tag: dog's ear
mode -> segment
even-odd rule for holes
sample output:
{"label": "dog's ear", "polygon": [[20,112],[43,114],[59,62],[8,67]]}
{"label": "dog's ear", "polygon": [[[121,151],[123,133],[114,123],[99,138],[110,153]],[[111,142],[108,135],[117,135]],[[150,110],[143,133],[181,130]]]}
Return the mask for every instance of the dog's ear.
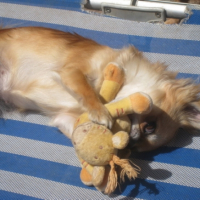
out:
{"label": "dog's ear", "polygon": [[186,106],[184,110],[182,121],[182,125],[187,127],[190,128],[199,129],[200,131],[200,100],[199,100],[195,102],[193,102],[191,103]]}
{"label": "dog's ear", "polygon": [[171,110],[175,111],[174,112],[174,115],[179,117],[179,121],[181,126],[185,128],[199,129],[200,131],[200,84],[196,84],[192,79],[178,79],[174,81],[172,85],[170,85],[169,89],[171,93],[168,94],[168,98],[170,98],[172,103],[171,104],[172,108],[176,108]]}

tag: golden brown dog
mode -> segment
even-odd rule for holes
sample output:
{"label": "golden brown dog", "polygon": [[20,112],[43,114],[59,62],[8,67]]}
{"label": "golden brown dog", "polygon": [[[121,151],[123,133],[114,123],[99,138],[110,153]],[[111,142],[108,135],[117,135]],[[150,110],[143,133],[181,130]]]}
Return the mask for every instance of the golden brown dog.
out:
{"label": "golden brown dog", "polygon": [[136,115],[130,116],[132,123],[132,129],[130,134],[132,147],[135,147],[139,151],[151,150],[160,146],[166,143],[173,138],[179,127],[187,127],[200,129],[200,100],[199,98],[200,86],[194,84],[191,80],[185,79],[175,80],[176,74],[166,70],[166,66],[160,63],[151,63],[137,50],[133,47],[129,47],[119,50],[114,50],[106,46],[102,46],[91,40],[75,35],[56,30],[36,27],[5,29],[0,30],[0,94],[2,99],[6,102],[13,104],[21,109],[37,110],[51,117],[52,121],[52,125],[56,126],[65,134],[70,137],[76,117],[85,111],[89,112],[90,119],[95,122],[111,127],[112,121],[109,114],[100,101],[98,95],[103,78],[103,71],[109,62],[114,62],[125,70],[126,78],[123,86],[115,99],[125,97],[134,92],[141,91],[151,96],[154,104],[152,111],[147,115],[140,116]]}

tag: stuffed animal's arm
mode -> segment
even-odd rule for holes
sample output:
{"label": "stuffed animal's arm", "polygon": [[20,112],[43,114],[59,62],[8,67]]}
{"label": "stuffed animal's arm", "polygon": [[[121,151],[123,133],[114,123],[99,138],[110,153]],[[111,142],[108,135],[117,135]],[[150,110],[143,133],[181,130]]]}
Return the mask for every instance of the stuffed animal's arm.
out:
{"label": "stuffed animal's arm", "polygon": [[147,95],[143,93],[138,92],[133,94],[128,97],[115,102],[111,103],[105,105],[108,110],[109,111],[111,116],[114,118],[121,116],[122,116],[133,113],[142,114],[146,114],[150,112],[152,108],[152,102],[151,98]]}
{"label": "stuffed animal's arm", "polygon": [[[133,113],[142,114],[146,114],[150,112],[152,108],[152,101],[150,97],[146,94],[138,92],[127,97],[115,102],[110,103],[105,105],[109,112],[112,117],[114,118],[126,115]],[[77,120],[74,126],[75,127],[80,124],[82,124],[90,120],[87,113],[83,113]]]}

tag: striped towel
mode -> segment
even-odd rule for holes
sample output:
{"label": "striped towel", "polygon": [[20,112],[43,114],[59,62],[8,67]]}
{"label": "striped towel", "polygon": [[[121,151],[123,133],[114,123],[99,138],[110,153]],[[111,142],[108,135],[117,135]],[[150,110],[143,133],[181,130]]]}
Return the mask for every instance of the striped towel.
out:
{"label": "striped towel", "polygon": [[[191,135],[184,131],[180,131],[176,138],[168,145],[149,153],[142,153],[135,155],[134,162],[142,168],[139,178],[134,181],[127,181],[115,193],[109,197],[99,192],[94,188],[83,185],[79,179],[80,167],[70,140],[69,140],[55,128],[48,126],[48,118],[34,113],[19,114],[18,112],[7,112],[4,117],[8,120],[0,119],[0,199],[134,199],[149,199],[170,200],[185,199],[194,200],[200,199],[200,135]],[[117,49],[130,44],[135,45],[139,50],[143,51],[146,57],[152,61],[162,61],[169,65],[169,69],[180,72],[177,78],[184,77],[190,77],[200,83],[200,9],[193,7],[193,14],[187,22],[181,25],[162,25],[129,21],[91,14],[80,10],[80,0],[0,0],[0,10],[1,24],[5,25],[24,26],[40,26],[53,28],[77,33],[95,40],[100,43]]]}

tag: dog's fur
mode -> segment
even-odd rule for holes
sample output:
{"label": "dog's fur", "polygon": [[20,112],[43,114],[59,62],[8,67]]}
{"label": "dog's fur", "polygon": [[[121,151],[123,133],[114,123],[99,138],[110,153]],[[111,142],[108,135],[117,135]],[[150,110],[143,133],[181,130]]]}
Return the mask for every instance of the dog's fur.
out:
{"label": "dog's fur", "polygon": [[123,86],[117,96],[116,100],[138,91],[144,92],[151,96],[154,104],[152,111],[147,115],[140,116],[136,115],[129,116],[132,120],[131,141],[131,146],[135,148],[139,151],[144,151],[156,148],[166,143],[173,138],[175,134],[180,127],[187,127],[200,129],[200,101],[199,96],[200,90],[200,86],[194,84],[191,80],[185,79],[175,80],[176,73],[165,70],[167,67],[160,63],[151,63],[137,50],[133,47],[129,47],[119,50],[114,50],[106,46],[102,46],[91,40],[87,39],[75,34],[66,33],[61,31],[44,28],[34,27],[29,27],[25,28],[0,29],[0,95],[3,100],[12,104],[23,110],[37,110],[51,117],[52,121],[52,125],[56,126],[65,134],[70,138],[76,117],[85,111],[89,112],[90,119],[98,123],[111,127],[112,122],[109,114],[98,98],[98,94],[103,78],[103,70],[109,62],[114,62],[125,69],[126,79]]}

